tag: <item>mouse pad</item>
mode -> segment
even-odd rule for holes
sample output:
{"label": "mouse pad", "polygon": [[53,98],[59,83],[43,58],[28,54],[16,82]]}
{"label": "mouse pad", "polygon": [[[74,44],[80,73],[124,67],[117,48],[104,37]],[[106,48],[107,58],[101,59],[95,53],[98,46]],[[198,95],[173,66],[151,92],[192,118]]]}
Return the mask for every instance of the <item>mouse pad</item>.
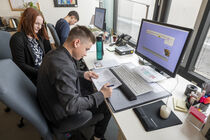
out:
{"label": "mouse pad", "polygon": [[181,124],[182,124],[181,120],[173,113],[173,110],[168,118],[169,119],[164,119],[160,118],[160,106],[166,104],[162,101],[160,101],[150,104],[139,107],[133,109],[139,119],[144,127],[146,131],[150,131],[159,129],[176,125]]}

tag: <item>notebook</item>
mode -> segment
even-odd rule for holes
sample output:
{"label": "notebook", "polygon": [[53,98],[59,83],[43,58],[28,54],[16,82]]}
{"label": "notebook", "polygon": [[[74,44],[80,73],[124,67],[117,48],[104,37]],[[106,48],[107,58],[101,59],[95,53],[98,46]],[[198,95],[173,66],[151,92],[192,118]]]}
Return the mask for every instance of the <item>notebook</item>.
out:
{"label": "notebook", "polygon": [[165,119],[160,118],[160,116],[159,114],[161,105],[163,105],[165,104],[161,101],[156,102],[151,104],[149,104],[136,108],[133,109],[139,119],[144,127],[144,128],[146,131],[150,131],[155,130],[172,126],[182,124],[181,120],[173,113],[173,110],[171,113],[168,119],[165,120]]}

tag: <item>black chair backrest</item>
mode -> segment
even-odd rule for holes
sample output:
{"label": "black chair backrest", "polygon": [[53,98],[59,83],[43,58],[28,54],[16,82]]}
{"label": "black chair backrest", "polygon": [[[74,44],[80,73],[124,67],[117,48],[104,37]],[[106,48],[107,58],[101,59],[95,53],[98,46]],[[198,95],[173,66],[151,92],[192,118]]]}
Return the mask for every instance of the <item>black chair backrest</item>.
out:
{"label": "black chair backrest", "polygon": [[12,56],[9,44],[11,36],[9,32],[4,31],[0,31],[0,59],[4,59],[11,58],[12,60]]}
{"label": "black chair backrest", "polygon": [[55,45],[57,48],[60,47],[61,43],[60,45],[60,40],[57,33],[53,24],[49,23],[47,25],[53,37],[55,44]]}
{"label": "black chair backrest", "polygon": [[5,60],[0,60],[0,101],[1,101],[21,116],[29,121],[37,128],[44,140],[52,140],[52,135],[49,129],[45,119],[42,113],[41,112],[39,105],[37,101],[36,92],[36,88],[33,84],[22,71],[16,65],[11,59],[3,59]]}

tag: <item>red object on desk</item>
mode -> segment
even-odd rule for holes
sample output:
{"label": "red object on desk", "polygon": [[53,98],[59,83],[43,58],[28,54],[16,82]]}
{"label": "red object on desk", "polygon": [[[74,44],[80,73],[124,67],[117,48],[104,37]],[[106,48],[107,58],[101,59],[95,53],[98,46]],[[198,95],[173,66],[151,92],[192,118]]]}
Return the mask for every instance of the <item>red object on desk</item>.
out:
{"label": "red object on desk", "polygon": [[200,121],[203,123],[205,122],[206,117],[203,113],[199,111],[193,106],[191,106],[189,112],[191,114],[195,117]]}
{"label": "red object on desk", "polygon": [[208,97],[204,99],[204,104],[209,104],[210,102],[210,97]]}
{"label": "red object on desk", "polygon": [[199,102],[202,103],[204,102],[205,98],[206,97],[201,96],[203,97],[201,97]]}

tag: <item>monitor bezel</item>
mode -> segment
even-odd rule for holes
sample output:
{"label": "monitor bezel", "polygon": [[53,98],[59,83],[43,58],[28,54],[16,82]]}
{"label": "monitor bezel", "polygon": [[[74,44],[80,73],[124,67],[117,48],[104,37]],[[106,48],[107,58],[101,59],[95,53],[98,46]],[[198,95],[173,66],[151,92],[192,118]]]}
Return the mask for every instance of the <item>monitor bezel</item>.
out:
{"label": "monitor bezel", "polygon": [[[163,71],[164,72],[171,77],[175,77],[177,73],[179,66],[184,55],[190,39],[192,34],[192,32],[193,30],[189,28],[179,26],[165,23],[155,21],[146,19],[142,19],[140,28],[138,36],[137,45],[135,51],[136,54],[139,55],[139,56],[147,61],[160,71]],[[137,52],[138,47],[139,43],[140,35],[142,27],[143,22],[148,22],[156,24],[165,26],[174,28],[183,30],[189,32],[189,33],[185,42],[184,46],[180,55],[177,63],[175,67],[174,72],[172,72],[168,70],[159,64],[150,59],[139,52]]]}
{"label": "monitor bezel", "polygon": [[[95,10],[94,22],[94,26],[98,28],[103,31],[106,30],[104,28],[106,15],[106,9],[104,8],[96,7]],[[99,27],[95,25],[96,11],[96,9],[99,9],[104,10],[104,18],[103,25],[102,29]]]}

